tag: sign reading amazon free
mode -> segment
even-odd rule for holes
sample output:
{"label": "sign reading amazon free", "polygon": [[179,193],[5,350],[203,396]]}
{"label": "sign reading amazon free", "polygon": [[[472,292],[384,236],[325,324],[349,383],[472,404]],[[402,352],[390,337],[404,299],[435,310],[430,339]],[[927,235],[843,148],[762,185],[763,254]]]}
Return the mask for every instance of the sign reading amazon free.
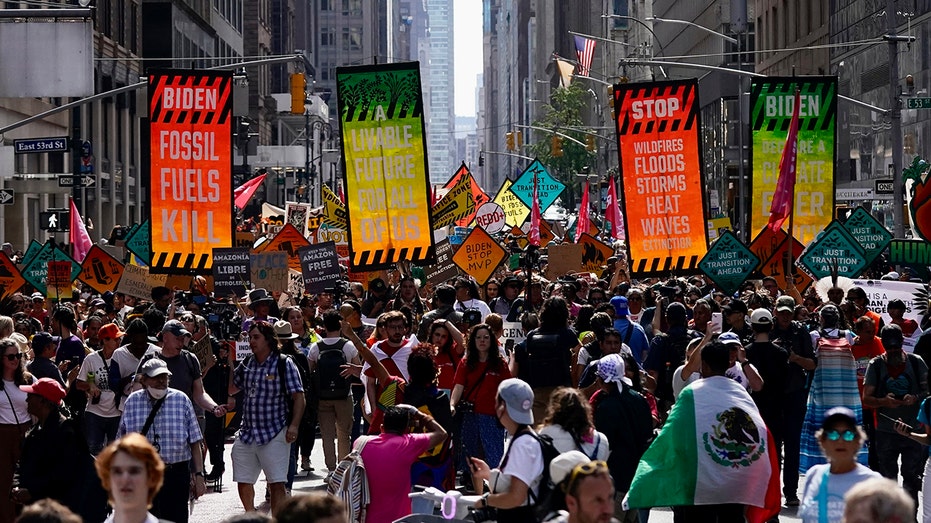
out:
{"label": "sign reading amazon free", "polygon": [[337,85],[344,180],[346,191],[350,267],[355,270],[369,270],[384,267],[405,259],[418,264],[435,261],[425,134],[424,111],[418,62],[337,68]]}
{"label": "sign reading amazon free", "polygon": [[150,269],[151,273],[211,274],[213,249],[233,247],[233,207],[231,173],[232,71],[157,70],[148,76],[150,185],[148,198],[151,227],[151,248]]}

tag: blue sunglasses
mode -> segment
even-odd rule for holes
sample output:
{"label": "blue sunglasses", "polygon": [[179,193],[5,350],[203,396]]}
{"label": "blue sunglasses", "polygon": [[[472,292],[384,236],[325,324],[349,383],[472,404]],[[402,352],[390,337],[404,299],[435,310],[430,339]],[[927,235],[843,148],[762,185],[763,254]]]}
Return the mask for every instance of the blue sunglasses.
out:
{"label": "blue sunglasses", "polygon": [[846,430],[841,433],[836,430],[826,431],[825,436],[829,441],[837,441],[842,438],[846,442],[851,442],[855,440],[857,435],[854,431],[850,430]]}

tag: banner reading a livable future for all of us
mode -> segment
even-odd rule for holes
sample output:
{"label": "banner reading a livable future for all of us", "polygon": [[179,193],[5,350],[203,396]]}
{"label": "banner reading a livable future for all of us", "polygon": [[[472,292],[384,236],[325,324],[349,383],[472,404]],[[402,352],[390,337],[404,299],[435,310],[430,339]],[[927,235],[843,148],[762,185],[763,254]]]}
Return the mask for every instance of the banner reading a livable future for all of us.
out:
{"label": "banner reading a livable future for all of us", "polygon": [[418,62],[368,66],[337,68],[337,84],[344,179],[346,190],[350,267],[357,270],[367,270],[387,266],[403,259],[419,263],[436,261],[433,241],[423,106]]}
{"label": "banner reading a livable future for all of us", "polygon": [[704,212],[704,187],[701,166],[700,127],[696,80],[686,80],[641,84],[622,84],[614,86],[623,199],[631,276],[682,274],[699,271],[698,264],[707,252],[707,230]]}
{"label": "banner reading a livable future for all of us", "polygon": [[795,195],[793,210],[793,234],[803,245],[810,242],[833,220],[834,200],[835,128],[837,101],[837,77],[753,78],[751,85],[752,163],[753,178],[750,202],[751,212],[751,238],[767,225],[780,169],[780,162],[793,112],[795,88],[800,90],[800,98]]}

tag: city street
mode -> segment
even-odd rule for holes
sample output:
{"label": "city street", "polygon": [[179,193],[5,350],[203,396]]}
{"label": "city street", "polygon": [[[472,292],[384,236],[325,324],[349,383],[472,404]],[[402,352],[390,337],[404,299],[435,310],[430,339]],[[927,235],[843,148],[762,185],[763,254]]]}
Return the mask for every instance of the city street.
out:
{"label": "city street", "polygon": [[[242,511],[236,487],[232,480],[232,469],[230,456],[231,444],[226,444],[226,469],[221,492],[216,492],[208,485],[208,492],[196,502],[189,523],[216,523]],[[311,461],[317,470],[296,478],[292,494],[297,495],[321,490],[325,491],[324,482],[325,472],[320,472],[324,467],[323,447],[318,442],[314,448]],[[658,508],[651,511],[650,522],[657,523],[672,523],[674,517],[670,509]],[[261,477],[255,488],[257,509],[268,512],[270,506],[264,500],[266,490],[264,481]],[[783,508],[779,522],[800,522],[800,518],[796,517],[797,508]],[[211,469],[208,459],[207,472]]]}

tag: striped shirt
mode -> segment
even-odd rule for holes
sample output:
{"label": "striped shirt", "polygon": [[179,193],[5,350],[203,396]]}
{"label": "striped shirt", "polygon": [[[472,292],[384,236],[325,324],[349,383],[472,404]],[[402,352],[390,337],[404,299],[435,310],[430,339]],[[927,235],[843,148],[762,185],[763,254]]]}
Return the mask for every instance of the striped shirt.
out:
{"label": "striped shirt", "polygon": [[[185,394],[169,387],[164,402],[155,417],[146,437],[155,446],[164,462],[168,465],[189,460],[192,458],[190,445],[203,439],[191,401]],[[126,401],[118,435],[122,436],[131,432],[141,433],[147,418],[156,401],[144,389],[132,393]]]}

